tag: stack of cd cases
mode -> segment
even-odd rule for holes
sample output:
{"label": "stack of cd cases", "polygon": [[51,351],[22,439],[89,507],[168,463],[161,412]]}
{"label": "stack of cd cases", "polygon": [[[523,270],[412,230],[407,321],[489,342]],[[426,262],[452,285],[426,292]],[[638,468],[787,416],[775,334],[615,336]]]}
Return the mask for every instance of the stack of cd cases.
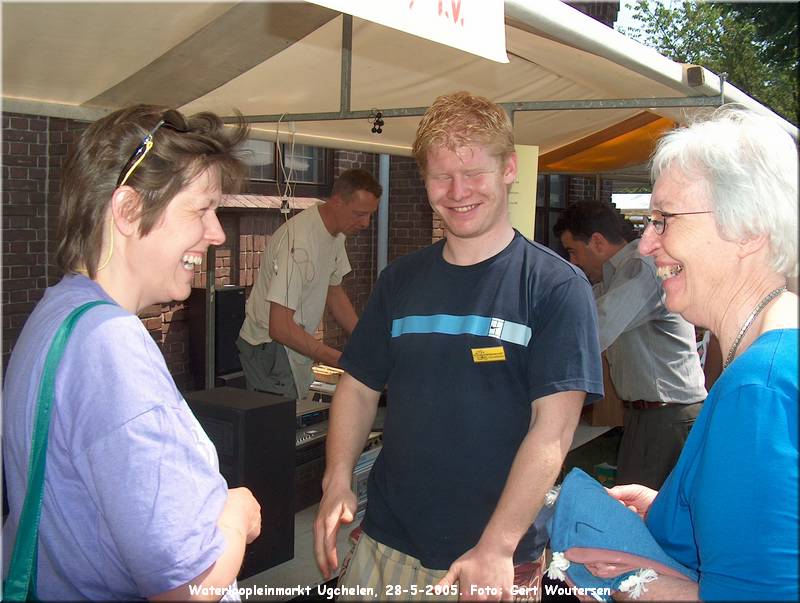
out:
{"label": "stack of cd cases", "polygon": [[383,446],[375,446],[363,452],[360,456],[353,471],[352,482],[352,489],[356,496],[357,500],[357,504],[356,521],[361,521],[365,512],[367,500],[367,483],[369,474],[376,459]]}

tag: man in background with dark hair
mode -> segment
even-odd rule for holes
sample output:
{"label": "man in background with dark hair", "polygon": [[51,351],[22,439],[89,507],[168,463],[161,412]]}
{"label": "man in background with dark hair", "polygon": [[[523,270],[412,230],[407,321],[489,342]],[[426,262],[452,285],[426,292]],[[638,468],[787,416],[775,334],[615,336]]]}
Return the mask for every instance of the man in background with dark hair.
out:
{"label": "man in background with dark hair", "polygon": [[613,384],[625,408],[624,431],[618,455],[616,484],[639,483],[658,490],[673,467],[705,398],[704,376],[697,351],[693,326],[677,314],[666,310],[662,285],[651,257],[642,257],[638,251],[639,239],[626,242],[627,224],[612,205],[600,202],[585,202],[569,206],[555,225],[554,234],[559,237],[572,263],[580,267],[595,286],[601,349],[605,351]]}
{"label": "man in background with dark hair", "polygon": [[258,275],[246,305],[246,315],[237,343],[247,388],[278,394],[291,398],[304,396],[314,379],[311,367],[314,361],[337,367],[341,352],[314,338],[326,305],[337,322],[349,336],[357,323],[357,315],[341,283],[343,277],[352,270],[345,249],[345,236],[355,234],[369,226],[371,216],[377,209],[383,187],[364,169],[351,169],[342,173],[334,184],[328,201],[308,208],[288,220],[275,231],[262,255]]}

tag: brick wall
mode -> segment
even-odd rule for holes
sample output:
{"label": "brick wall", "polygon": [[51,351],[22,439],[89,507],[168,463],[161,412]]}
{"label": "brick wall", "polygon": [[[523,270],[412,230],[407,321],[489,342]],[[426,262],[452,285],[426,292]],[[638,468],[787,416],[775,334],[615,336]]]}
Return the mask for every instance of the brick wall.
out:
{"label": "brick wall", "polygon": [[60,192],[64,163],[82,133],[88,126],[87,122],[57,118],[49,118],[48,177],[47,202],[47,224],[48,286],[55,284],[61,279],[62,274],[56,263],[57,241],[57,230],[60,200]]}
{"label": "brick wall", "polygon": [[86,123],[69,120],[4,112],[2,119],[3,134],[2,153],[2,206],[3,212],[2,231],[2,266],[3,312],[2,361],[4,367],[25,321],[47,286],[58,281],[62,276],[55,263],[58,198],[63,162]]}
{"label": "brick wall", "polygon": [[[390,261],[430,244],[434,239],[434,214],[427,200],[426,191],[415,160],[408,157],[392,157],[390,167],[389,253]],[[441,221],[437,218],[436,230],[441,238]]]}
{"label": "brick wall", "polygon": [[261,254],[264,250],[271,236],[283,221],[283,217],[278,210],[259,210],[237,213],[225,214],[225,221],[234,221],[239,230],[237,239],[229,237],[230,244],[238,240],[238,279],[231,283],[250,288],[254,283],[260,267]]}
{"label": "brick wall", "polygon": [[334,154],[334,179],[343,172],[349,169],[362,168],[372,173],[377,179],[378,175],[379,158],[376,154],[358,151],[337,150]]}
{"label": "brick wall", "polygon": [[195,388],[190,371],[188,354],[189,350],[189,326],[187,314],[187,304],[183,302],[172,302],[150,306],[140,312],[139,316],[163,354],[168,368],[179,389],[183,391],[190,391]]}
{"label": "brick wall", "polygon": [[593,201],[595,198],[596,183],[594,177],[570,177],[568,180],[568,199],[570,203],[575,203],[585,201]]}
{"label": "brick wall", "polygon": [[[613,184],[613,180],[600,178],[595,176],[568,176],[568,199],[570,203],[599,200],[610,203]],[[599,196],[597,190],[598,180],[600,185]]]}
{"label": "brick wall", "polygon": [[611,203],[614,182],[610,179],[601,179],[600,191],[599,200]]}
{"label": "brick wall", "polygon": [[47,264],[46,233],[47,213],[46,200],[48,159],[47,154],[48,137],[47,118],[12,114],[2,115],[3,138],[2,145],[3,162],[2,167],[2,252],[3,256],[2,269],[3,335],[2,353],[3,367],[7,363],[9,355],[27,317],[41,296],[46,285]]}

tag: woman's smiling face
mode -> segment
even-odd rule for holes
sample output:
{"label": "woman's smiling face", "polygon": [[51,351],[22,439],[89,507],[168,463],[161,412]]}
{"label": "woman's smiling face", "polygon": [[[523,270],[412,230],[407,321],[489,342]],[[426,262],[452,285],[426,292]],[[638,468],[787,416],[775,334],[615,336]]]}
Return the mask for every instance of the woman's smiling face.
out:
{"label": "woman's smiling face", "polygon": [[212,168],[201,173],[169,202],[163,214],[150,232],[133,243],[128,261],[133,278],[139,289],[140,309],[152,304],[175,300],[184,300],[189,296],[196,266],[202,262],[209,246],[224,244],[225,236],[215,212],[222,199],[220,176],[217,169]]}
{"label": "woman's smiling face", "polygon": [[[639,246],[640,254],[652,256],[657,267],[665,291],[667,308],[684,316],[688,321],[698,325],[707,326],[717,304],[736,256],[736,244],[722,239],[712,212],[666,217],[665,229],[661,235],[657,234],[652,224],[646,228]],[[714,210],[705,183],[701,178],[687,176],[674,165],[663,171],[654,186],[651,198],[651,211],[667,213],[702,212]]]}

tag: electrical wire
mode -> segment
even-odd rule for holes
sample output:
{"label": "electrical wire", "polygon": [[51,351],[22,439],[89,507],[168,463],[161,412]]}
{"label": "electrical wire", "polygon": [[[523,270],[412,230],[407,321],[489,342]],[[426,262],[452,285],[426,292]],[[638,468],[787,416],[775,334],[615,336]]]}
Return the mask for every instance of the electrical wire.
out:
{"label": "electrical wire", "polygon": [[292,181],[293,173],[295,136],[295,132],[290,132],[290,148],[289,157],[292,161],[287,175],[284,161],[284,157],[280,140],[280,123],[286,114],[284,112],[279,119],[276,125],[276,142],[278,153],[278,161],[283,178],[283,191],[278,185],[278,191],[282,200],[291,198],[294,194],[294,185]]}
{"label": "electrical wire", "polygon": [[286,174],[284,169],[284,177],[286,188],[286,193],[287,197],[294,197],[294,186],[295,184],[293,180],[294,172],[294,167],[296,159],[295,156],[295,132],[290,132],[290,146],[289,157],[291,161],[288,176]]}

